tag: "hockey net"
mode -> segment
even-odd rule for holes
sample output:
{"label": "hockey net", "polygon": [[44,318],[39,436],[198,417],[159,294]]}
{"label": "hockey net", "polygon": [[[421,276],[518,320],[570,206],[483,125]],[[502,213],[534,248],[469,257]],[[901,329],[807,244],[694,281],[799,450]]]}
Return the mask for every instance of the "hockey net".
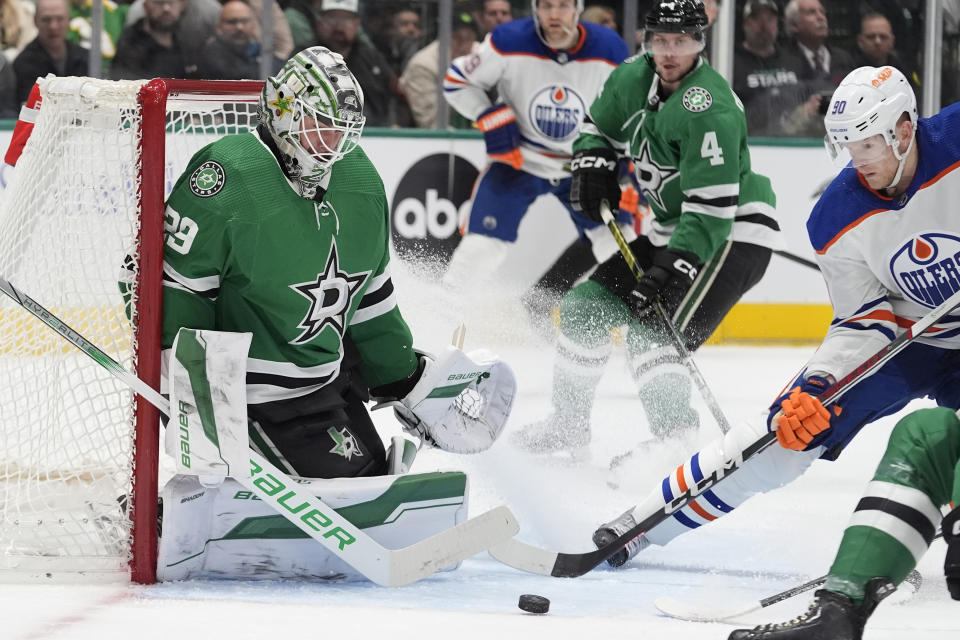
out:
{"label": "hockey net", "polygon": [[[110,82],[91,78],[42,78],[42,103],[33,131],[0,206],[0,275],[154,387],[159,388],[159,345],[164,199],[195,150],[225,134],[250,130],[256,123],[256,103],[262,83],[190,81]],[[130,578],[138,582],[155,581],[157,468],[159,428],[158,413],[95,363],[4,296],[0,295],[0,577],[18,579],[39,577]]]}

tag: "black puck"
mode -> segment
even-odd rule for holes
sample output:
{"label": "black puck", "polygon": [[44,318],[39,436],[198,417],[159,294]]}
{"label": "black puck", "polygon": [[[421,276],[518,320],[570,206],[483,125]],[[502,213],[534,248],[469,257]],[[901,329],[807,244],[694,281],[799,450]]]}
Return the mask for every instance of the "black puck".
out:
{"label": "black puck", "polygon": [[549,611],[550,601],[547,597],[531,594],[524,594],[519,597],[518,607],[527,612],[538,614],[546,613]]}

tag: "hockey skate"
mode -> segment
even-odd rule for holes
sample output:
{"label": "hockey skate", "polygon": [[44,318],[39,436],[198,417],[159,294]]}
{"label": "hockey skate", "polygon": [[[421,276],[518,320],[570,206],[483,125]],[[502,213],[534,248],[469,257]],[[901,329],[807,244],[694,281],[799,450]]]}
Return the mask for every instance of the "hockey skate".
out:
{"label": "hockey skate", "polygon": [[[632,510],[628,510],[613,520],[599,527],[592,536],[593,543],[599,548],[608,545],[621,535],[633,528],[637,523],[632,515]],[[605,561],[612,567],[620,567],[651,544],[644,534],[640,535],[632,539],[622,548]]]}
{"label": "hockey skate", "polygon": [[806,612],[794,619],[783,623],[761,625],[751,630],[739,629],[732,632],[727,640],[861,640],[866,621],[880,601],[895,591],[897,587],[887,578],[873,578],[866,584],[864,601],[858,606],[848,596],[828,590],[818,590],[815,594],[815,599]]}
{"label": "hockey skate", "polygon": [[538,454],[569,453],[573,459],[579,459],[587,455],[590,438],[589,420],[581,416],[571,417],[555,412],[545,419],[530,424],[511,435],[511,441],[519,448],[528,452]]}

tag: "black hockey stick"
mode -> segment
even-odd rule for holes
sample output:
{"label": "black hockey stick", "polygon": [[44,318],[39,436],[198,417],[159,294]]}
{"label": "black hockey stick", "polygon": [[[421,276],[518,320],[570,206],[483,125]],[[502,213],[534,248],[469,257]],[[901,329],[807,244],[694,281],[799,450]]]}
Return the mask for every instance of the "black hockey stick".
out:
{"label": "black hockey stick", "polygon": [[[537,574],[558,577],[578,577],[592,570],[610,557],[629,542],[661,523],[725,477],[735,472],[749,459],[776,442],[776,432],[768,432],[741,451],[730,456],[714,469],[702,469],[703,479],[684,490],[670,501],[664,501],[658,488],[646,499],[652,511],[633,527],[602,548],[582,553],[567,553],[544,550],[512,538],[491,548],[489,552],[495,559],[511,567]],[[960,306],[960,292],[957,292],[916,322],[912,326],[827,389],[818,397],[825,406],[832,405],[862,380],[873,373],[949,313]]]}
{"label": "black hockey stick", "polygon": [[[655,300],[653,304],[670,334],[678,353],[723,433],[727,433],[730,428],[730,424],[688,349],[684,340],[659,301]],[[643,276],[643,272],[637,263],[636,259],[616,221],[608,203],[604,199],[600,205],[601,216],[614,238],[625,261],[638,282]]]}
{"label": "black hockey stick", "polygon": [[774,250],[773,253],[788,260],[810,268],[815,270],[820,271],[820,267],[816,262],[795,254],[781,250]]}

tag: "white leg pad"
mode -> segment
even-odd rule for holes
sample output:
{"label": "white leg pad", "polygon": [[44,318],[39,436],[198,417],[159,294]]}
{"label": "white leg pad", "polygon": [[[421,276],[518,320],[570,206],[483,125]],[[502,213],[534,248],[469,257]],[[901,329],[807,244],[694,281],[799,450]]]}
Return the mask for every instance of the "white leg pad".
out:
{"label": "white leg pad", "polygon": [[[362,575],[301,531],[250,491],[230,477],[217,487],[202,487],[196,476],[176,475],[163,488],[164,510],[158,562],[158,581],[169,581],[203,578],[251,580],[313,579],[364,580]],[[467,520],[467,476],[461,472],[438,473],[324,480],[318,479],[298,479],[298,488],[308,488],[380,544],[391,549],[406,547]]]}

